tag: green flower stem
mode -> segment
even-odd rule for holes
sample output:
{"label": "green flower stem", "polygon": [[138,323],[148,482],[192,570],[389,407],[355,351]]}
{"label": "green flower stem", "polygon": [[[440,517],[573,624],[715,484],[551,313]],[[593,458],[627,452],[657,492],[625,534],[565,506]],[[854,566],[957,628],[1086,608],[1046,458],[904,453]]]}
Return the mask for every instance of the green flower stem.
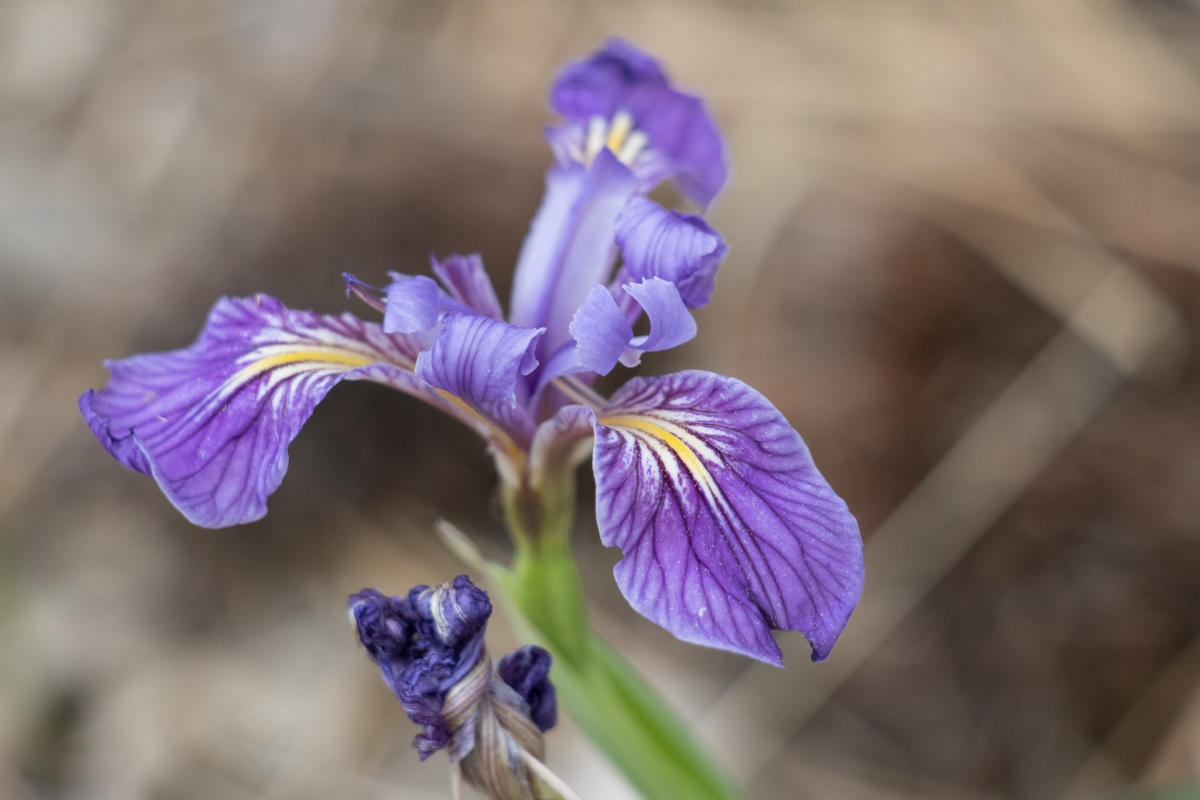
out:
{"label": "green flower stem", "polygon": [[538,493],[507,487],[504,496],[505,517],[516,546],[511,571],[503,577],[504,588],[528,622],[540,636],[553,645],[552,652],[562,660],[575,664],[582,663],[587,656],[589,631],[581,581],[570,551],[569,534],[572,526],[575,496],[573,481],[560,481],[551,492]]}
{"label": "green flower stem", "polygon": [[521,617],[516,621],[550,650],[556,660],[551,674],[560,697],[574,720],[648,800],[740,800],[741,796],[694,740],[683,723],[627,661],[588,627],[580,577],[568,545],[574,506],[573,482],[569,480],[536,494],[509,488],[505,496],[506,517],[517,547],[512,569],[494,568],[494,580]]}

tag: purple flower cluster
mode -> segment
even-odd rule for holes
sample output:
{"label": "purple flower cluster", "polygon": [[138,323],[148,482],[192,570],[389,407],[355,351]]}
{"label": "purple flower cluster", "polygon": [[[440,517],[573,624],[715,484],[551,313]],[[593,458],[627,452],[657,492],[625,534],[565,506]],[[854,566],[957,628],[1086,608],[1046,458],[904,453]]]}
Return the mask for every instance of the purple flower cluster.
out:
{"label": "purple flower cluster", "polygon": [[[477,703],[484,692],[497,693],[488,686],[492,679],[490,662],[485,659],[484,633],[492,608],[486,593],[472,584],[466,576],[458,576],[450,585],[414,587],[405,597],[390,597],[373,588],[364,590],[350,597],[350,613],[363,646],[380,668],[384,680],[400,700],[409,718],[424,729],[414,740],[422,760],[448,746],[455,762],[465,756],[476,744],[469,715],[457,726],[446,708],[448,693],[465,683],[473,671],[480,671],[479,694],[470,700]],[[556,695],[548,677],[552,657],[540,647],[526,646],[500,659],[497,669],[498,678],[513,691],[501,699],[520,698],[521,710],[543,733],[556,723]],[[464,728],[467,735],[456,735]]]}
{"label": "purple flower cluster", "polygon": [[[703,217],[665,208],[647,196],[654,186],[671,179],[693,203],[708,204],[727,176],[721,136],[701,101],[672,87],[656,61],[623,41],[612,41],[597,54],[563,69],[549,96],[563,122],[545,131],[556,161],[547,172],[545,195],[517,261],[507,318],[478,255],[434,259],[430,276],[397,274],[380,290],[347,275],[347,288],[383,314],[381,323],[293,310],[265,295],[217,302],[198,341],[186,349],[110,362],[110,385],[80,397],[80,408],[99,441],[125,466],[153,476],[170,500],[195,524],[217,527],[258,520],[287,468],[287,447],[329,388],[343,380],[373,380],[417,396],[463,421],[486,438],[504,482],[537,493],[549,476],[574,467],[590,438],[601,541],[624,551],[614,576],[633,608],[685,640],[781,663],[772,630],[801,630],[812,644],[814,660],[826,657],[858,601],[863,581],[862,545],[855,519],[817,470],[802,439],[761,393],[733,378],[697,371],[630,380],[609,399],[591,390],[596,377],[691,339],[697,328],[692,312],[707,304],[727,245]],[[633,333],[644,317],[648,333]]]}

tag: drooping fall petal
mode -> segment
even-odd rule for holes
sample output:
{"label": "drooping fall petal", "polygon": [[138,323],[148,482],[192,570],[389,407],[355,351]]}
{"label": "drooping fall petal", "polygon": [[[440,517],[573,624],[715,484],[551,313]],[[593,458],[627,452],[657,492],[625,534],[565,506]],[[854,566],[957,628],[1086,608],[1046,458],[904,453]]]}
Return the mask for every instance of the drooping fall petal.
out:
{"label": "drooping fall petal", "polygon": [[658,378],[635,378],[625,385],[598,416],[593,466],[597,488],[597,515],[603,543],[621,548],[625,557],[613,568],[619,587],[634,608],[683,640],[740,652],[776,665],[782,660],[771,630],[798,630],[809,639],[815,661],[827,656],[860,596],[863,577],[862,544],[854,518],[815,467],[803,440],[763,396],[738,380],[690,370]]}
{"label": "drooping fall petal", "polygon": [[87,392],[79,399],[80,408],[100,443],[125,466],[152,476],[170,500],[191,522],[209,528],[259,520],[266,512],[266,498],[277,489],[288,466],[287,447],[331,387],[344,379],[371,379],[437,401],[407,369],[416,354],[416,344],[404,337],[385,334],[379,325],[364,322],[348,314],[335,317],[293,310],[265,294],[243,299],[218,300],[196,342],[187,348],[107,362],[112,375],[106,388]]}

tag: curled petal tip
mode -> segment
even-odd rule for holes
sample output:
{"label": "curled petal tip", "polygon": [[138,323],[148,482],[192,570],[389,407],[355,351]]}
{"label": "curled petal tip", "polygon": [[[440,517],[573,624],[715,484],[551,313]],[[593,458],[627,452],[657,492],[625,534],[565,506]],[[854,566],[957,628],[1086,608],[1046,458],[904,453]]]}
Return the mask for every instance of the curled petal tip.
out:
{"label": "curled petal tip", "polygon": [[693,310],[707,305],[714,288],[715,274],[728,249],[722,237],[701,217],[665,209],[647,198],[639,197],[631,201],[618,219],[617,242],[622,251],[625,269],[631,278],[638,280],[654,277],[666,280],[675,285],[686,305]]}

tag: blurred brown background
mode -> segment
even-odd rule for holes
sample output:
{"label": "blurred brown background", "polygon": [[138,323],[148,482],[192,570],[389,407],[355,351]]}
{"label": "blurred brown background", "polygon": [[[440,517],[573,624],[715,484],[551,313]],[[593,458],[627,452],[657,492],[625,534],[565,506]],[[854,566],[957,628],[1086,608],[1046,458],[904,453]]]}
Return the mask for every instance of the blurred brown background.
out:
{"label": "blurred brown background", "polygon": [[[783,636],[785,671],[678,643],[628,610],[609,576],[617,555],[598,546],[585,487],[578,544],[597,626],[646,670],[755,798],[1080,798],[1183,781],[1200,772],[1200,91],[1200,5],[1186,0],[859,0],[852,2],[396,2],[392,0],[8,0],[0,5],[0,537],[0,796],[8,798],[371,798],[447,796],[444,758],[420,766],[409,744],[414,731],[354,641],[343,616],[345,595],[369,584],[397,592],[462,570],[431,535],[443,514],[503,558],[490,464],[473,434],[408,398],[365,384],[339,387],[293,446],[291,471],[264,522],[219,533],[191,528],[144,477],[123,471],[95,444],[74,407],[78,394],[107,380],[101,359],[186,345],[217,295],[267,291],[295,306],[342,310],[341,270],[379,281],[387,269],[423,272],[428,253],[481,252],[502,290],[542,189],[546,89],[556,66],[621,33],[662,57],[679,83],[706,96],[728,137],[733,176],[711,217],[733,247],[693,344],[646,360],[652,374],[690,366],[733,374],[766,392],[805,436],[824,472],[856,512],[867,540],[868,592],[830,661],[812,666],[800,636]],[[590,800],[630,795],[567,721],[551,736],[549,763]],[[490,633],[493,652],[513,643],[499,622]]]}

